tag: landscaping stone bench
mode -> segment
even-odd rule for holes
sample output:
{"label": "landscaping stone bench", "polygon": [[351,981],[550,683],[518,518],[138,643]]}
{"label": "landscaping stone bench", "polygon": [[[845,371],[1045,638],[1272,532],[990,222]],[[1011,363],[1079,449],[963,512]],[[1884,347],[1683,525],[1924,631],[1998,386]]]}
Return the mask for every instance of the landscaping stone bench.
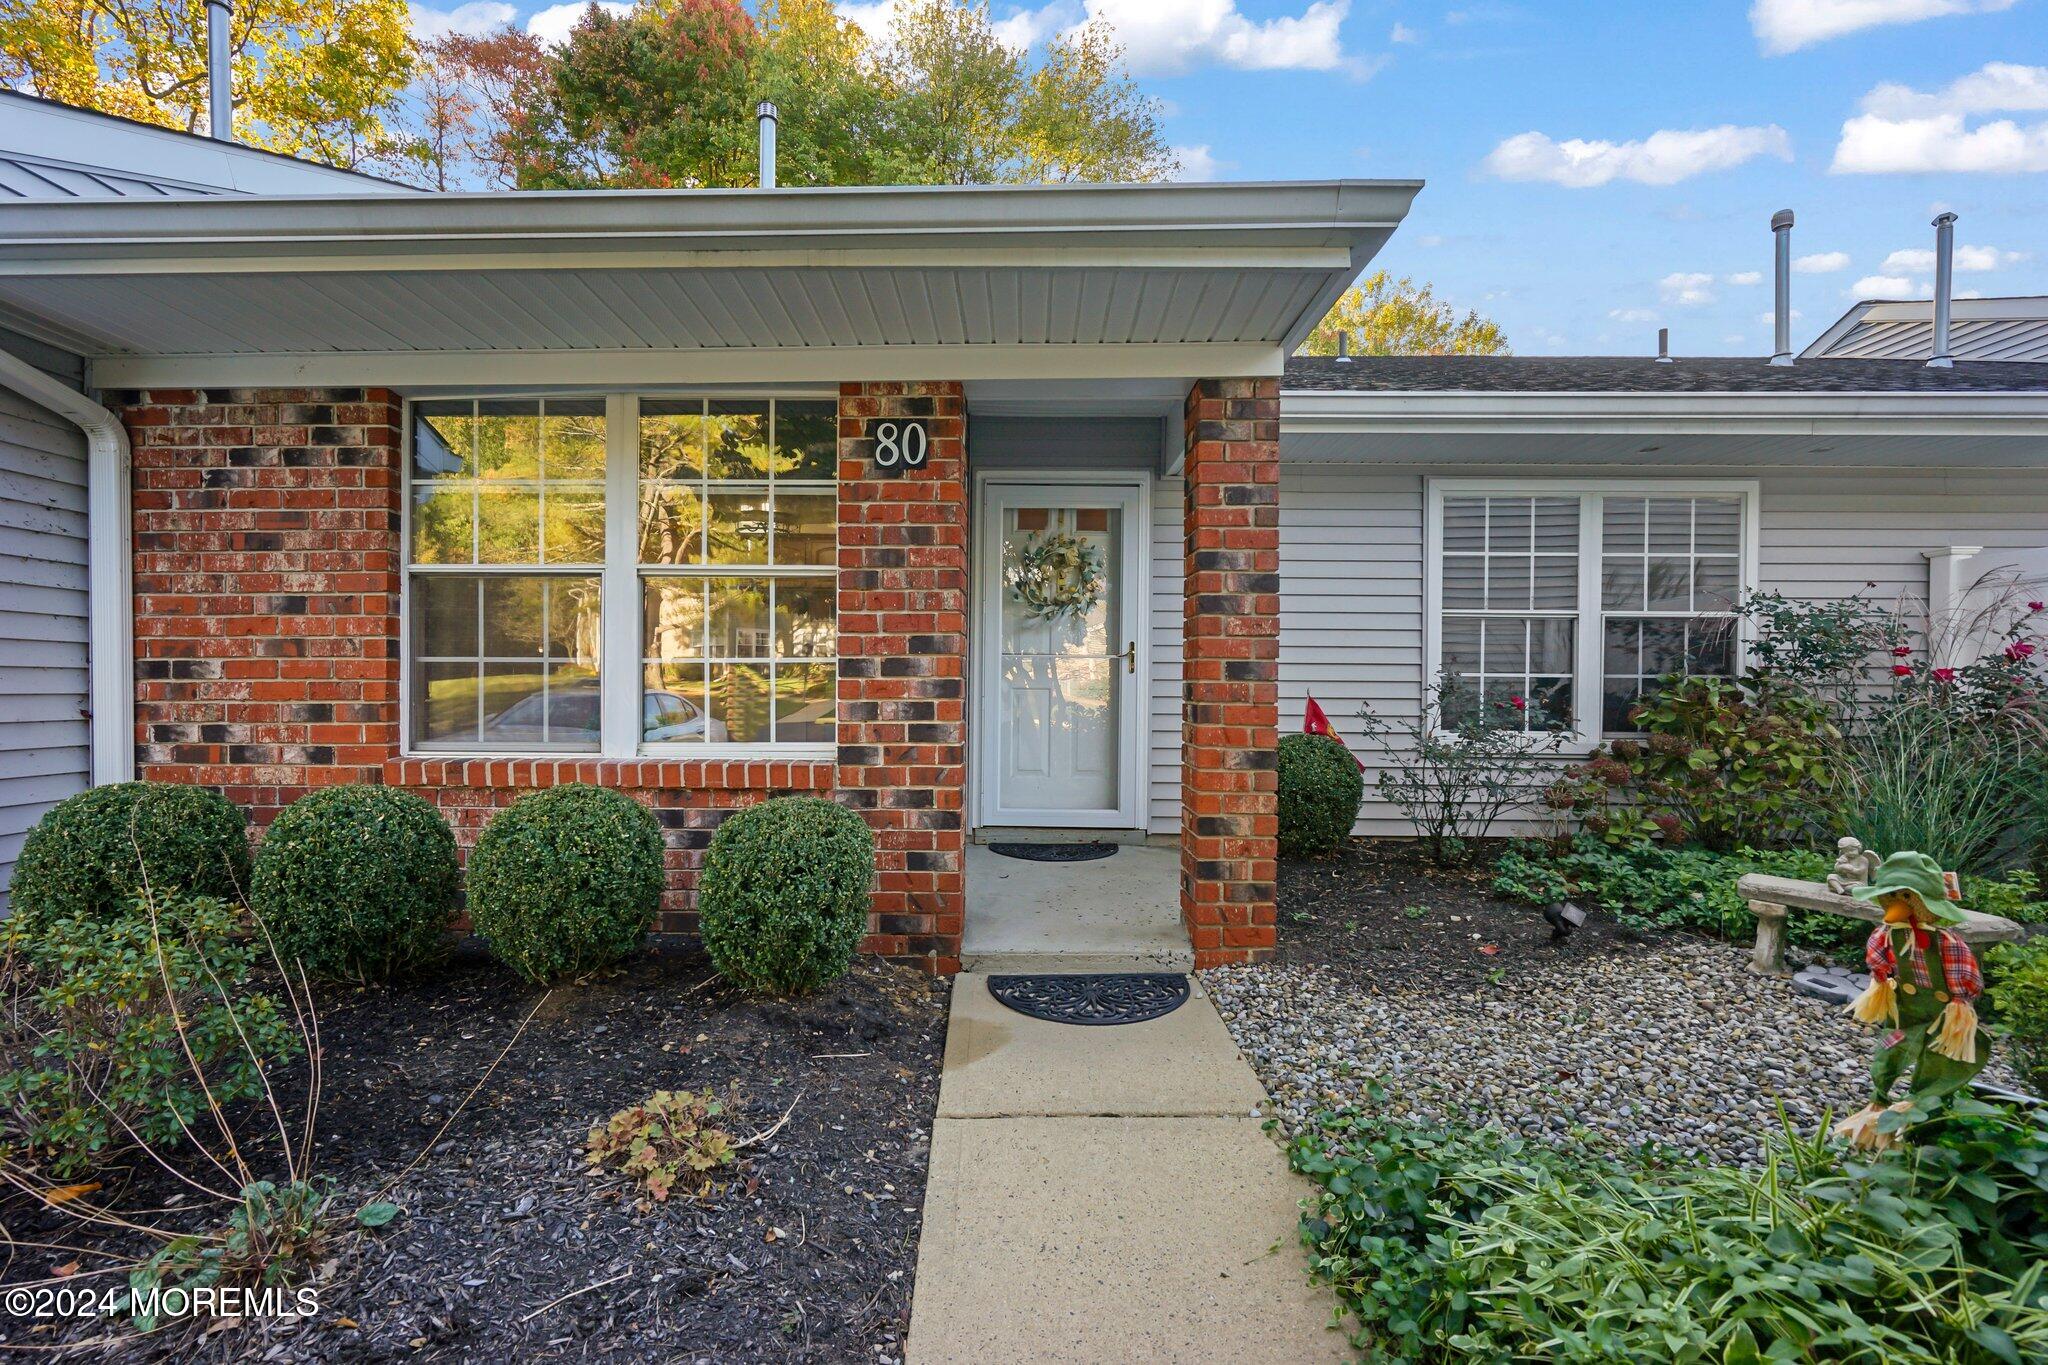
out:
{"label": "landscaping stone bench", "polygon": [[[1738,892],[1747,900],[1759,926],[1750,969],[1760,974],[1785,975],[1786,920],[1790,909],[1818,911],[1875,924],[1883,922],[1882,909],[1856,898],[1831,892],[1825,884],[1761,874],[1746,874],[1738,880]],[[1965,910],[1963,922],[1953,930],[1974,948],[1987,944],[2019,941],[2026,935],[2021,925],[2004,918]]]}

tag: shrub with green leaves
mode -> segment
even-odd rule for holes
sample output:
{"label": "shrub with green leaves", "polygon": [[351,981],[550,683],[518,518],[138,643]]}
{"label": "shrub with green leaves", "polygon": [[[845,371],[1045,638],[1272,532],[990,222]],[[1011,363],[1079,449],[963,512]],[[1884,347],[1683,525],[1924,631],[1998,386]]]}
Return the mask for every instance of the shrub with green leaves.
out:
{"label": "shrub with green leaves", "polygon": [[1280,738],[1277,759],[1277,784],[1278,844],[1281,852],[1289,856],[1319,856],[1333,851],[1349,836],[1363,796],[1363,779],[1356,760],[1344,743],[1326,735],[1290,734]]}
{"label": "shrub with green leaves", "polygon": [[[1690,929],[1737,942],[1755,937],[1755,920],[1735,886],[1742,875],[1752,872],[1822,882],[1833,866],[1833,858],[1813,851],[1740,849],[1725,854],[1698,847],[1649,844],[1610,846],[1589,833],[1563,844],[1532,840],[1516,842],[1496,861],[1492,889],[1498,895],[1540,906],[1571,898],[1591,902],[1631,929]],[[1800,949],[1831,954],[1859,953],[1869,926],[1826,914],[1793,913],[1788,919],[1790,941]]]}
{"label": "shrub with green leaves", "polygon": [[2010,1048],[2014,1067],[2037,1094],[2048,1098],[2048,936],[2038,936],[2020,944],[1999,945],[1986,954],[1984,965],[1987,985],[1986,1002],[1989,1013]]}
{"label": "shrub with green leaves", "polygon": [[251,980],[260,955],[243,912],[211,897],[160,894],[109,920],[86,915],[29,921],[10,919],[0,929],[0,949],[4,949],[6,1018],[0,1028],[0,1108],[7,1115],[8,1141],[61,1177],[76,1176],[137,1141],[157,1150],[175,1148],[193,1131],[212,1131],[207,1098],[226,1105],[264,1093],[264,1068],[302,1051],[302,1037],[272,996]]}
{"label": "shrub with green leaves", "polygon": [[733,814],[721,823],[711,842],[699,880],[699,933],[719,973],[749,989],[785,995],[813,990],[845,974],[866,928],[875,864],[873,834],[857,815],[831,802],[813,797],[782,797]]}
{"label": "shrub with green leaves", "polygon": [[466,883],[471,922],[494,954],[521,976],[538,984],[572,977],[619,961],[635,950],[655,921],[665,880],[661,829],[652,812],[621,793],[584,784],[568,784],[527,795],[493,817],[470,854]]}
{"label": "shrub with green leaves", "polygon": [[131,782],[91,788],[56,805],[30,831],[16,862],[9,888],[12,916],[42,922],[71,916],[110,920],[123,915],[146,886],[158,897],[183,892],[240,902],[247,889],[251,869],[246,816],[218,793],[208,788],[160,782]]}
{"label": "shrub with green leaves", "polygon": [[454,839],[445,819],[433,805],[415,794],[381,786],[349,785],[322,789],[299,799],[279,814],[266,832],[255,860],[250,900],[287,960],[296,960],[317,976],[361,982],[391,980],[440,955],[455,910],[460,874]]}
{"label": "shrub with green leaves", "polygon": [[1300,1230],[1315,1275],[1332,1285],[1356,1324],[1354,1341],[1370,1358],[1601,1361],[2020,1361],[2048,1354],[2048,1307],[2040,1300],[2048,1235],[2048,1117],[1962,1098],[1942,1115],[1911,1128],[1912,1145],[1884,1158],[1858,1161],[1830,1143],[1786,1133],[1759,1170],[1717,1166],[1654,1167],[1569,1156],[1486,1131],[1406,1125],[1375,1115],[1324,1115],[1292,1141],[1289,1160],[1321,1187],[1306,1204]]}

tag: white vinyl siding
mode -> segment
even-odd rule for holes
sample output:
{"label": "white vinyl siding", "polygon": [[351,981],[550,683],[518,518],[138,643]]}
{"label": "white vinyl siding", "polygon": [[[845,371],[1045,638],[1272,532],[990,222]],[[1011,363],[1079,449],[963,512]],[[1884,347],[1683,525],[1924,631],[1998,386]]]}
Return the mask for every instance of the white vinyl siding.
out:
{"label": "white vinyl siding", "polygon": [[0,908],[25,834],[51,806],[89,786],[88,665],[88,608],[86,458],[83,435],[70,424],[0,388]]}
{"label": "white vinyl siding", "polygon": [[[1424,490],[1426,477],[1532,480],[1553,470],[1290,463],[1281,466],[1281,733],[1300,729],[1305,698],[1313,693],[1340,732],[1356,737],[1359,706],[1368,700],[1383,717],[1407,720],[1418,714],[1422,695]],[[1752,479],[1759,483],[1756,584],[1801,598],[1826,599],[1862,592],[1881,602],[1924,598],[1929,583],[1925,552],[1959,544],[2018,549],[2048,545],[2048,471],[1928,471],[1846,468],[1804,471],[1716,466],[1659,472],[1676,492],[1705,481]],[[1170,833],[1178,821],[1180,552],[1180,485],[1162,482],[1155,491],[1155,593],[1152,832]],[[1412,831],[1398,813],[1377,799],[1374,782],[1387,757],[1360,748],[1368,767],[1359,833],[1405,835]],[[1647,482],[1640,472],[1554,467],[1557,476]]]}

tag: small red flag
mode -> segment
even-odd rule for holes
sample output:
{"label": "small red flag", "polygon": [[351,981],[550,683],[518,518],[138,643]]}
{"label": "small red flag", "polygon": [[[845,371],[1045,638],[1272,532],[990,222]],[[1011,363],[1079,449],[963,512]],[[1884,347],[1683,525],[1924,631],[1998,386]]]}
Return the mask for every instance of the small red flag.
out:
{"label": "small red flag", "polygon": [[[1306,699],[1303,730],[1306,734],[1324,736],[1342,741],[1341,737],[1333,729],[1326,714],[1312,696]],[[1354,760],[1362,772],[1366,766],[1354,755]]]}

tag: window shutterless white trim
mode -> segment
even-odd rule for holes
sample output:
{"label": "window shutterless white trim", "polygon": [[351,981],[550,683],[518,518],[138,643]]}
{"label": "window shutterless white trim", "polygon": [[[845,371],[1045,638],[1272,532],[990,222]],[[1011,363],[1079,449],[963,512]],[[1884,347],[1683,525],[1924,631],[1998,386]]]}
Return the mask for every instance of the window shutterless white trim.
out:
{"label": "window shutterless white trim", "polygon": [[[974,475],[971,509],[974,552],[970,585],[973,764],[970,818],[974,826],[1139,830],[1145,827],[1144,790],[1149,732],[1152,477],[1145,471],[1047,470],[1042,473],[1015,470],[981,471]],[[1000,704],[1001,512],[1010,496],[1068,499],[1061,506],[1120,509],[1124,516],[1120,633],[1135,653],[1136,671],[1116,670],[1120,685],[1117,805],[1114,809],[1071,811],[1001,810],[997,805]]]}
{"label": "window shutterless white trim", "polygon": [[[437,394],[429,401],[568,399],[603,399],[606,419],[605,508],[605,558],[600,564],[457,564],[418,566],[412,563],[414,401],[404,404],[401,452],[399,655],[400,754],[439,760],[482,759],[718,760],[753,759],[805,762],[835,757],[832,743],[643,743],[642,585],[644,578],[668,573],[699,578],[836,577],[835,566],[720,565],[660,567],[639,565],[639,394],[568,389],[546,391],[489,391]],[[515,749],[456,745],[418,749],[413,738],[413,578],[420,573],[465,576],[555,576],[599,578],[601,586],[600,743],[596,750],[531,747]],[[836,401],[836,392],[804,390],[767,393],[720,389],[714,400]],[[820,494],[837,488],[813,480],[803,491]]]}
{"label": "window shutterless white trim", "polygon": [[[1738,592],[1748,592],[1757,585],[1760,486],[1756,480],[1672,479],[1632,479],[1452,478],[1425,477],[1423,542],[1424,568],[1423,669],[1419,682],[1424,696],[1441,671],[1443,618],[1444,504],[1447,496],[1577,497],[1580,501],[1577,620],[1574,648],[1573,721],[1567,744],[1571,750],[1591,750],[1599,741],[1603,669],[1602,538],[1604,496],[1739,497],[1741,516]],[[1746,666],[1747,639],[1738,627],[1733,660],[1738,673]],[[1629,616],[1654,616],[1652,612],[1617,612]],[[1684,618],[1696,613],[1670,613]]]}

